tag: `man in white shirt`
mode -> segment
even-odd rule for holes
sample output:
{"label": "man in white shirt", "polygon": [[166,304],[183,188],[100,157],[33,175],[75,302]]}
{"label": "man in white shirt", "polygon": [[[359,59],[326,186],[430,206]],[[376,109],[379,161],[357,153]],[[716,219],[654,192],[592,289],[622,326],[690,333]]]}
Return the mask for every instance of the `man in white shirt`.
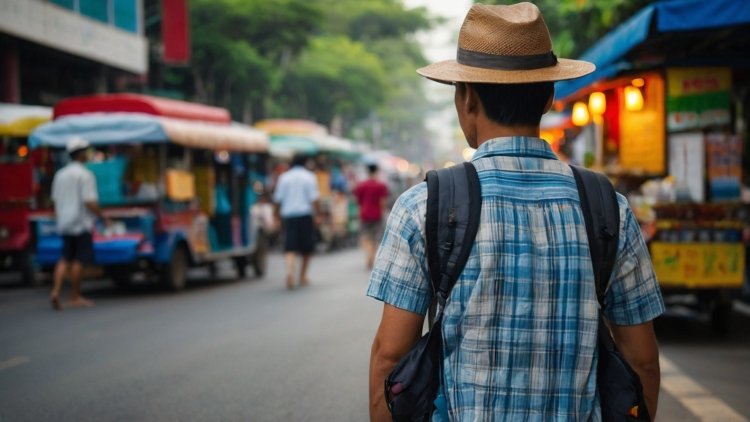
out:
{"label": "man in white shirt", "polygon": [[285,257],[287,272],[286,285],[291,290],[294,286],[295,263],[297,255],[302,256],[302,263],[299,280],[300,286],[307,286],[309,282],[307,274],[310,258],[315,247],[315,224],[314,217],[317,213],[319,193],[316,176],[305,167],[308,158],[304,156],[295,156],[290,169],[280,176],[274,194],[274,201],[277,205],[277,214],[280,215],[285,236]]}
{"label": "man in white shirt", "polygon": [[62,255],[54,270],[54,283],[50,298],[52,306],[56,310],[62,310],[62,305],[59,298],[60,292],[65,276],[70,274],[71,288],[69,305],[75,307],[86,307],[94,304],[82,296],[80,290],[81,277],[84,265],[92,263],[94,258],[92,234],[96,217],[104,218],[98,205],[98,196],[95,177],[84,165],[87,160],[87,151],[90,145],[86,140],[76,137],[68,142],[66,149],[71,158],[71,162],[56,173],[52,185],[52,191],[57,229],[63,240]]}

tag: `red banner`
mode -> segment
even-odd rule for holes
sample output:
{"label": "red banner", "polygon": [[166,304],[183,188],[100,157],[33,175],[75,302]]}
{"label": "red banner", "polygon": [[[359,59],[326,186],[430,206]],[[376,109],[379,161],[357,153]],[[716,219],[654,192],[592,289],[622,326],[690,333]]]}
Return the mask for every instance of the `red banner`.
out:
{"label": "red banner", "polygon": [[161,0],[162,8],[162,38],[164,49],[163,59],[164,63],[173,64],[189,64],[191,54],[190,41],[190,23],[188,5],[188,0]]}

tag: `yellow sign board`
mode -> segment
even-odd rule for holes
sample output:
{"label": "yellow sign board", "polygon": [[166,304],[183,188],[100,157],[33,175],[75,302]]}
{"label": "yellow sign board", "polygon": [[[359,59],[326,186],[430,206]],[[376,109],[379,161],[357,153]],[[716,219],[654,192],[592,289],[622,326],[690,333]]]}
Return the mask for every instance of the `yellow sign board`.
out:
{"label": "yellow sign board", "polygon": [[744,245],[740,243],[678,243],[652,242],[650,246],[652,261],[660,284],[664,287],[705,288],[741,288],[743,281],[745,258],[745,252]]}
{"label": "yellow sign board", "polygon": [[716,67],[714,68],[671,68],[667,70],[668,88],[668,97],[678,97],[720,92],[730,91],[732,81],[731,68]]}
{"label": "yellow sign board", "polygon": [[664,94],[664,81],[659,75],[648,76],[648,83],[645,87],[643,95],[646,100],[643,109],[639,111],[628,111],[624,104],[624,97],[620,96],[621,107],[620,118],[620,163],[623,168],[635,172],[661,174],[665,171]]}

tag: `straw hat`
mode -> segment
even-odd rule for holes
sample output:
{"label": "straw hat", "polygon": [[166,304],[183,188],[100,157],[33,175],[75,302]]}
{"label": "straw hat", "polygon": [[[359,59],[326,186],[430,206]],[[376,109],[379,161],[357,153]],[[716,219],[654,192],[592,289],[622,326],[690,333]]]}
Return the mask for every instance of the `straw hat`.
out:
{"label": "straw hat", "polygon": [[432,64],[417,70],[420,75],[441,83],[464,82],[507,84],[565,80],[580,77],[593,72],[595,68],[594,64],[583,61],[558,58],[553,54],[550,34],[538,8],[532,3],[525,2],[507,6],[474,4],[468,12],[459,33],[457,59],[444,61]]}

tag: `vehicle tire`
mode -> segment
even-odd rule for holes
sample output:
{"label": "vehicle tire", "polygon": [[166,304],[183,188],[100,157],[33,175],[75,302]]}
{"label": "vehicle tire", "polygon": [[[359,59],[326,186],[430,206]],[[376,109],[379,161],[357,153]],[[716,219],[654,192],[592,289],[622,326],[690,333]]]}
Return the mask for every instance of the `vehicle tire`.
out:
{"label": "vehicle tire", "polygon": [[248,262],[245,256],[241,257],[235,257],[232,259],[239,279],[244,279],[247,275],[247,268]]}
{"label": "vehicle tire", "polygon": [[189,258],[187,249],[184,245],[180,244],[176,246],[176,247],[169,262],[165,264],[161,271],[161,275],[162,283],[169,289],[176,292],[184,289],[187,279],[187,273],[189,262]]}
{"label": "vehicle tire", "polygon": [[39,283],[39,279],[34,260],[34,254],[28,249],[20,253],[18,257],[19,262],[18,263],[23,285],[31,287],[36,287]]}
{"label": "vehicle tire", "polygon": [[267,258],[269,246],[268,243],[268,238],[266,234],[260,231],[258,238],[256,249],[251,258],[251,261],[255,275],[258,277],[262,277],[265,275],[267,268]]}
{"label": "vehicle tire", "polygon": [[117,265],[115,266],[109,266],[105,268],[105,273],[108,278],[112,280],[116,287],[121,290],[129,290],[132,286],[132,271],[130,267],[125,265]]}

